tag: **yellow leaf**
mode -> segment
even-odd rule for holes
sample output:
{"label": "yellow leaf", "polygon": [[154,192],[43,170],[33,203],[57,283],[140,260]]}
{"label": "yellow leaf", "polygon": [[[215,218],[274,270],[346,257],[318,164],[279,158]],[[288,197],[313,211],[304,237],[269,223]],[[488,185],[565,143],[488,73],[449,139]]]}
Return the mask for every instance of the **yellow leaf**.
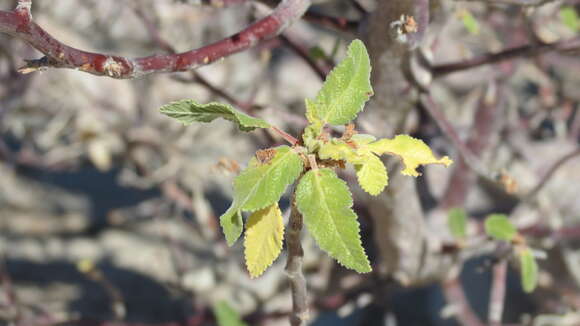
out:
{"label": "yellow leaf", "polygon": [[250,215],[246,224],[245,243],[245,256],[247,268],[252,278],[260,276],[273,262],[279,255],[281,251],[284,233],[284,228],[282,214],[276,202],[275,204],[257,211]]}
{"label": "yellow leaf", "polygon": [[432,164],[441,164],[448,166],[454,162],[446,156],[438,159],[434,156],[431,150],[422,140],[416,139],[407,135],[399,135],[392,139],[382,139],[368,145],[371,151],[379,155],[386,153],[399,156],[403,161],[405,168],[402,172],[404,175],[415,176],[415,177],[421,175],[415,170],[419,165]]}
{"label": "yellow leaf", "polygon": [[379,158],[370,152],[364,163],[359,165],[355,165],[358,181],[362,188],[371,195],[375,196],[382,192],[388,183],[388,177],[387,172],[385,167]]}

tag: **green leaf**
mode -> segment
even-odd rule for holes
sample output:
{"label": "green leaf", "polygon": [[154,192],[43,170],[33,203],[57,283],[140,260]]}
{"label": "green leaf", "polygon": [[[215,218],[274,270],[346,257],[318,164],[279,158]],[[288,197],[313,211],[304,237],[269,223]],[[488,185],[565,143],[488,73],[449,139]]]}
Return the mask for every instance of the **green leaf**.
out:
{"label": "green leaf", "polygon": [[569,28],[574,31],[578,31],[580,28],[580,20],[576,11],[573,7],[563,7],[560,11],[560,18],[563,24],[564,24]]}
{"label": "green leaf", "polygon": [[363,108],[365,103],[374,92],[370,83],[370,75],[371,69],[369,56],[362,41],[358,40],[354,40],[350,45],[347,51],[347,57],[337,66],[331,71],[314,101],[307,100],[307,118],[312,123],[319,121],[336,125],[341,125],[352,121]]}
{"label": "green leaf", "polygon": [[485,228],[486,234],[498,240],[510,241],[518,234],[516,229],[509,220],[506,215],[502,214],[492,214],[487,217],[484,224]]}
{"label": "green leaf", "polygon": [[466,10],[462,10],[460,13],[460,16],[462,20],[464,26],[470,34],[477,35],[479,34],[479,25],[477,21],[470,11]]}
{"label": "green leaf", "polygon": [[381,155],[385,153],[396,155],[402,158],[405,167],[402,174],[416,177],[420,175],[416,170],[419,165],[432,164],[441,164],[448,166],[454,162],[447,157],[447,156],[437,159],[433,154],[431,150],[423,141],[407,135],[399,135],[392,139],[381,139],[368,145],[369,149],[378,155]]}
{"label": "green leaf", "polygon": [[359,183],[363,190],[371,195],[375,196],[382,192],[388,183],[388,177],[386,169],[380,158],[379,158],[373,154],[369,154],[365,162],[359,165],[355,165],[357,177]]}
{"label": "green leaf", "polygon": [[160,108],[161,113],[178,120],[185,125],[189,125],[194,122],[210,122],[218,118],[223,118],[230,121],[235,122],[242,131],[251,131],[257,128],[269,128],[272,126],[263,120],[249,116],[235,109],[231,105],[214,102],[206,104],[201,104],[189,99],[169,103]]}
{"label": "green leaf", "polygon": [[274,261],[279,255],[282,249],[284,233],[284,227],[282,214],[276,202],[275,204],[255,212],[249,217],[246,225],[245,240],[245,253],[246,265],[252,278],[260,276]]}
{"label": "green leaf", "polygon": [[533,291],[536,287],[538,282],[538,268],[537,263],[534,256],[532,252],[529,248],[525,248],[519,252],[519,256],[521,272],[521,278],[522,286],[525,292],[529,293]]}
{"label": "green leaf", "polygon": [[467,234],[466,230],[467,222],[467,216],[465,210],[461,208],[451,208],[448,213],[448,225],[452,235],[457,239],[461,239],[465,238]]}
{"label": "green leaf", "polygon": [[235,201],[234,201],[231,206],[220,218],[220,224],[225,235],[228,245],[231,246],[234,244],[241,234],[243,227],[243,223],[241,211],[239,207]]}
{"label": "green leaf", "polygon": [[311,170],[304,175],[298,185],[296,192],[296,201],[298,209],[303,216],[306,226],[322,250],[326,251],[330,256],[336,259],[339,263],[360,273],[370,272],[371,268],[367,257],[363,249],[359,233],[359,225],[356,214],[351,208],[353,204],[351,194],[345,182],[337,177],[332,169],[324,168],[323,169]]}
{"label": "green leaf", "polygon": [[213,310],[215,317],[217,321],[217,325],[222,326],[247,326],[247,324],[243,322],[239,315],[230,305],[223,301],[217,303],[213,306]]}
{"label": "green leaf", "polygon": [[321,146],[318,154],[320,159],[346,160],[348,163],[353,164],[357,172],[357,178],[360,185],[363,190],[372,195],[377,195],[382,192],[388,183],[388,177],[386,169],[380,158],[373,154],[366,145],[374,140],[374,137],[367,135],[354,135],[351,139],[349,143],[338,139],[333,139]]}
{"label": "green leaf", "polygon": [[303,170],[303,162],[299,155],[287,146],[280,146],[265,151],[272,151],[267,160],[262,161],[255,157],[250,162],[247,168],[238,175],[234,181],[234,199],[230,208],[220,218],[220,222],[226,237],[227,242],[231,246],[239,237],[242,231],[242,222],[241,211],[248,211],[252,212],[266,207],[278,201],[284,192],[287,186],[295,181]]}

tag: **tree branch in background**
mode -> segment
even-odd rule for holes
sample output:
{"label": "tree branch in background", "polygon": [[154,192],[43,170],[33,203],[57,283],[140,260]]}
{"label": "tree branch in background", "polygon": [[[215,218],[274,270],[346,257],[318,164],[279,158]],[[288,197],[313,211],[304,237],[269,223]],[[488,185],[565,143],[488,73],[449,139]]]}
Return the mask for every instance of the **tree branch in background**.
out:
{"label": "tree branch in background", "polygon": [[571,51],[580,49],[580,37],[577,37],[552,43],[534,44],[530,44],[505,50],[497,53],[491,53],[470,59],[458,62],[435,65],[432,67],[433,77],[441,77],[448,74],[477,67],[484,65],[497,63],[506,60],[515,59],[521,57],[527,57],[541,55],[541,54],[553,51]]}
{"label": "tree branch in background", "polygon": [[303,226],[303,218],[296,206],[295,193],[291,201],[291,210],[286,239],[288,254],[286,269],[290,284],[292,293],[293,309],[290,321],[292,326],[301,326],[305,325],[308,318],[307,291],[305,278],[302,270],[303,258],[303,250],[300,239],[300,233]]}
{"label": "tree branch in background", "polygon": [[38,60],[32,60],[20,71],[29,72],[46,68],[66,68],[75,69],[96,75],[122,79],[137,78],[151,73],[172,72],[192,70],[238,52],[245,50],[279,34],[302,16],[310,5],[310,0],[283,0],[270,15],[254,23],[238,33],[219,41],[194,50],[177,54],[154,55],[135,59],[125,57],[88,52],[73,48],[58,41],[33,21],[30,12],[31,0],[19,2],[17,8],[13,11],[0,11],[0,32],[22,39],[46,56]]}
{"label": "tree branch in background", "polygon": [[455,316],[462,325],[469,326],[483,326],[485,325],[478,317],[472,309],[466,297],[462,286],[459,279],[456,277],[449,280],[442,282],[442,288],[446,299],[450,304],[456,306],[452,309],[457,312]]}
{"label": "tree branch in background", "polygon": [[503,314],[505,293],[506,289],[507,264],[507,260],[502,260],[493,267],[493,272],[492,285],[490,297],[488,317],[488,321],[491,326],[501,326],[501,319]]}
{"label": "tree branch in background", "polygon": [[541,179],[535,187],[526,195],[525,194],[524,200],[529,200],[535,197],[539,191],[543,188],[555,173],[558,169],[571,159],[575,157],[580,155],[580,147],[571,152],[567,154],[562,157],[552,165],[548,171]]}

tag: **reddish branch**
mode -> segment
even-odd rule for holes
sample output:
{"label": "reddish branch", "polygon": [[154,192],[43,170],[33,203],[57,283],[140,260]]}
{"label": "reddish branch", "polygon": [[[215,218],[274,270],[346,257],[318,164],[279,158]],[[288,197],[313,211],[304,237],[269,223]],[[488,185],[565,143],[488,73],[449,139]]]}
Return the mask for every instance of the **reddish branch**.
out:
{"label": "reddish branch", "polygon": [[442,283],[443,291],[447,301],[451,304],[455,305],[455,309],[457,309],[456,317],[461,324],[467,326],[484,326],[484,325],[471,308],[463,290],[463,288],[458,278],[453,278]]}
{"label": "reddish branch", "polygon": [[22,39],[46,56],[38,60],[29,61],[24,70],[35,70],[50,67],[75,69],[97,75],[121,79],[126,79],[140,77],[152,73],[185,71],[194,69],[235,53],[245,50],[279,34],[293,22],[299,19],[310,5],[310,0],[283,0],[270,15],[254,23],[238,33],[219,41],[191,51],[175,54],[154,55],[140,58],[132,58],[88,52],[73,48],[57,40],[33,21],[30,12],[31,0],[20,2],[14,11],[0,11],[0,32]]}
{"label": "reddish branch", "polygon": [[434,77],[440,77],[451,73],[473,68],[483,65],[497,63],[506,60],[515,59],[521,57],[525,57],[536,56],[547,52],[556,51],[572,51],[580,48],[580,37],[571,38],[571,39],[550,43],[530,44],[505,50],[500,52],[487,54],[460,62],[441,64],[433,66],[432,70]]}
{"label": "reddish branch", "polygon": [[504,307],[504,303],[506,288],[507,266],[507,261],[503,260],[496,264],[493,269],[493,278],[490,299],[488,317],[488,321],[491,326],[501,326],[501,321],[503,313]]}

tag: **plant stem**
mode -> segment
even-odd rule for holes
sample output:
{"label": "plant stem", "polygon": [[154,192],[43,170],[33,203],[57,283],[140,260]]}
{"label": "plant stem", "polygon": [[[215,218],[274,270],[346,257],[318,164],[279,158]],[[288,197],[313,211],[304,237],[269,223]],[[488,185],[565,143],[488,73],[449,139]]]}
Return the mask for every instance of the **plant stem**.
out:
{"label": "plant stem", "polygon": [[283,131],[275,126],[272,126],[271,129],[287,141],[293,146],[298,144],[298,139],[287,133]]}
{"label": "plant stem", "polygon": [[286,239],[288,253],[288,257],[286,267],[286,272],[288,276],[291,288],[293,306],[290,318],[290,322],[292,326],[304,326],[309,317],[307,302],[307,294],[306,281],[302,271],[303,257],[303,249],[300,240],[300,234],[303,224],[303,218],[296,206],[296,196],[294,192],[291,202],[291,210]]}

